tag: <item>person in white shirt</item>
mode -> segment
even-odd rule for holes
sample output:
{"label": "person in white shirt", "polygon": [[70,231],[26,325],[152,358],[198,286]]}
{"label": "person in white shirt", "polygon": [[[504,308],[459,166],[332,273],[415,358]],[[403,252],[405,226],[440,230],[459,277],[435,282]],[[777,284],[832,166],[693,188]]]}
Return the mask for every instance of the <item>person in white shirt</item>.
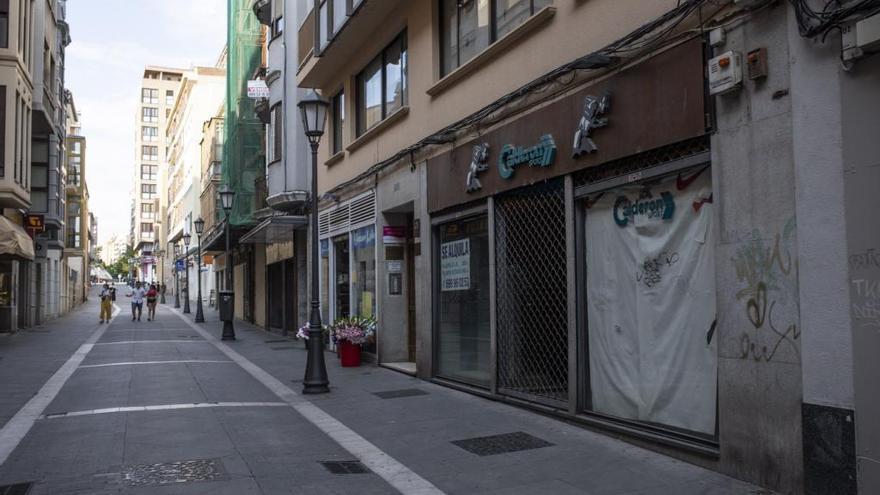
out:
{"label": "person in white shirt", "polygon": [[138,281],[135,286],[126,296],[132,298],[132,321],[140,321],[144,299],[146,293],[140,281]]}

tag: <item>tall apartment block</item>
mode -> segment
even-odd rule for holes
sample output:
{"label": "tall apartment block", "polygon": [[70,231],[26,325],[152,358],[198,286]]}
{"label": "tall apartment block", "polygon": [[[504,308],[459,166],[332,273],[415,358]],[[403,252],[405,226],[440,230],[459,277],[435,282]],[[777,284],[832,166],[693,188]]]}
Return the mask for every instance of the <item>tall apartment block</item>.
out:
{"label": "tall apartment block", "polygon": [[0,151],[0,236],[3,240],[0,250],[0,331],[11,331],[27,325],[27,314],[29,293],[26,283],[34,256],[34,248],[23,228],[25,218],[20,211],[29,209],[31,205],[30,184],[30,124],[33,89],[32,76],[34,56],[31,29],[34,4],[2,1],[0,5],[0,18],[5,20],[5,28],[0,33]]}
{"label": "tall apartment block", "polygon": [[147,66],[144,71],[140,93],[140,104],[137,111],[137,134],[135,138],[135,172],[133,182],[131,221],[131,242],[138,260],[138,272],[136,276],[139,280],[156,281],[159,277],[156,255],[162,244],[160,224],[163,215],[159,192],[165,183],[163,175],[167,166],[165,131],[166,121],[170,115],[175,103],[175,96],[186,70],[153,66]]}

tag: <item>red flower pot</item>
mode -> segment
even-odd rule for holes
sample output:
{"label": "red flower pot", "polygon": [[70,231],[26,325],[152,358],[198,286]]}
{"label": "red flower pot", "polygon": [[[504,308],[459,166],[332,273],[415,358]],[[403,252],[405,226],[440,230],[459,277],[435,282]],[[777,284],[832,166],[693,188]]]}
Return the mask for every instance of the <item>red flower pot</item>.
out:
{"label": "red flower pot", "polygon": [[342,367],[358,367],[361,363],[361,346],[353,344],[347,341],[340,341],[338,347]]}

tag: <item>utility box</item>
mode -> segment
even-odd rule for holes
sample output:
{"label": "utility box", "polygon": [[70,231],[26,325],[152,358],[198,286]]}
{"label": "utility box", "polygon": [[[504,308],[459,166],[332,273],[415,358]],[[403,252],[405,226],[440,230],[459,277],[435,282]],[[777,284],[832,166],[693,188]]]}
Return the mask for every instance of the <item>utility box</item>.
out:
{"label": "utility box", "polygon": [[720,95],[729,93],[740,89],[742,85],[743,74],[741,53],[734,51],[728,51],[709,60],[708,69],[709,91],[711,95]]}
{"label": "utility box", "polygon": [[221,321],[232,321],[234,318],[234,292],[229,290],[219,291],[219,317]]}

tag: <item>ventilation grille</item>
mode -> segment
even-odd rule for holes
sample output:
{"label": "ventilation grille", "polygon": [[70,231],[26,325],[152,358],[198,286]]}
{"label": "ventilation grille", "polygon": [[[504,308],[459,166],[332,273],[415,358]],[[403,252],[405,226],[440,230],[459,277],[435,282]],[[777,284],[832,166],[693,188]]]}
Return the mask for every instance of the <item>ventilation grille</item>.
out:
{"label": "ventilation grille", "polygon": [[375,202],[375,194],[372,190],[368,192],[320,213],[319,218],[319,235],[323,238],[346,232],[352,229],[375,222],[376,209]]}

